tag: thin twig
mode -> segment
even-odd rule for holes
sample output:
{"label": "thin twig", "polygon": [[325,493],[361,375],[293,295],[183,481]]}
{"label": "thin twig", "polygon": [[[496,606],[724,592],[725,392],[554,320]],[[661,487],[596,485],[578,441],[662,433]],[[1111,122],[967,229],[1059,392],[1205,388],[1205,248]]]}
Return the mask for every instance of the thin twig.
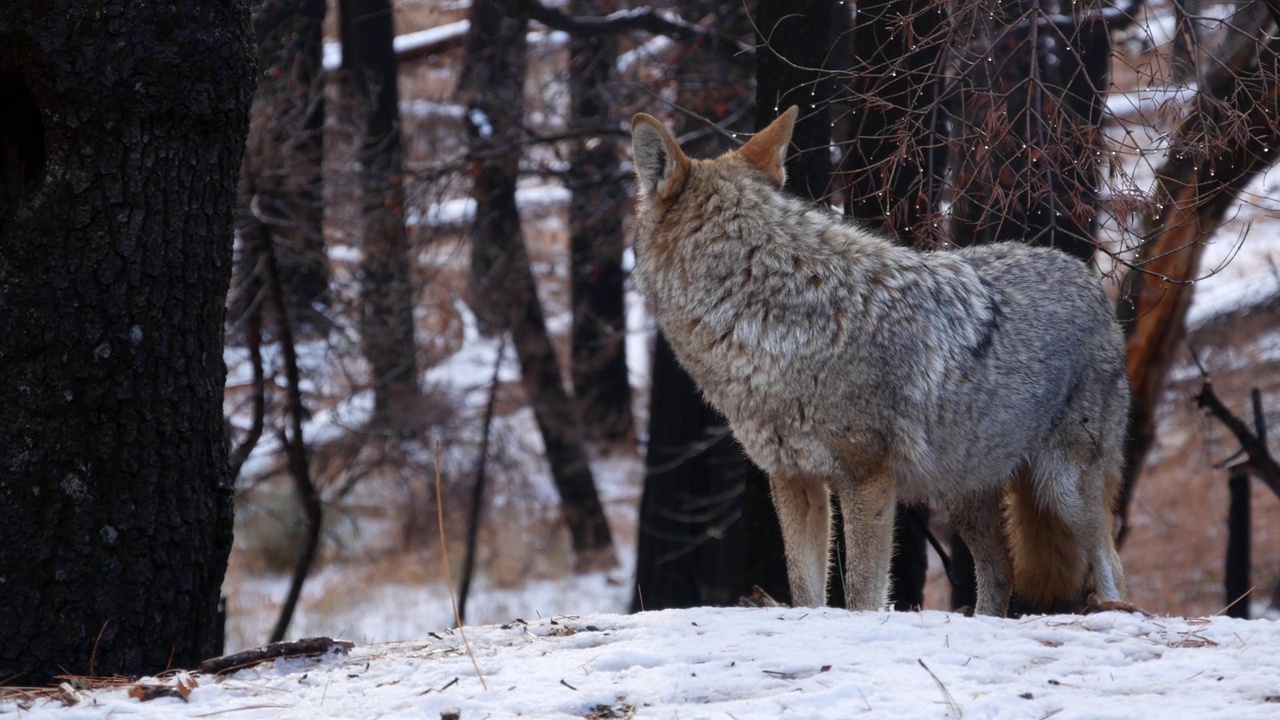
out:
{"label": "thin twig", "polygon": [[265,376],[261,351],[262,329],[261,305],[254,305],[247,319],[246,337],[253,373],[253,417],[251,426],[245,437],[236,448],[231,457],[231,479],[238,478],[243,465],[251,454],[263,434],[265,423]]}
{"label": "thin twig", "polygon": [[458,603],[458,620],[460,627],[465,617],[468,597],[474,571],[479,527],[486,480],[487,460],[503,355],[505,351],[507,335],[503,333],[494,364],[490,387],[490,391],[484,413],[481,439],[475,479],[472,492],[470,513],[467,530],[465,557]]}
{"label": "thin twig", "polygon": [[291,433],[281,428],[278,433],[303,508],[306,534],[303,547],[296,564],[289,591],[270,639],[273,643],[283,640],[318,548],[323,508],[314,484],[311,479],[303,430],[304,417],[306,413],[301,394],[299,364],[288,305],[285,299],[280,271],[275,252],[274,240],[268,237],[264,243],[264,264],[267,274],[266,280],[272,301],[278,312],[279,335],[288,383],[286,394]]}
{"label": "thin twig", "polygon": [[104,622],[95,640],[89,663],[89,670],[88,675],[91,677],[95,676],[95,668],[97,655],[102,636],[110,620],[104,621]]}
{"label": "thin twig", "polygon": [[440,442],[437,436],[435,446],[435,479],[438,521],[440,536],[442,557],[444,562],[446,583],[454,614],[457,627],[468,655],[472,662],[476,675],[480,682],[483,689],[487,691],[487,684],[481,672],[469,642],[458,610],[458,606],[453,587],[451,566],[449,561],[447,547],[447,540],[444,527],[440,464]]}
{"label": "thin twig", "polygon": [[918,662],[934,680],[940,689],[949,708],[956,714],[957,718],[963,717],[963,713],[960,707],[954,698],[939,678],[925,663],[922,658],[918,658]]}
{"label": "thin twig", "polygon": [[1233,600],[1223,608],[1213,615],[1216,617],[1224,615],[1233,607],[1243,600],[1251,596],[1258,586],[1254,585],[1247,591],[1243,593],[1238,597]]}

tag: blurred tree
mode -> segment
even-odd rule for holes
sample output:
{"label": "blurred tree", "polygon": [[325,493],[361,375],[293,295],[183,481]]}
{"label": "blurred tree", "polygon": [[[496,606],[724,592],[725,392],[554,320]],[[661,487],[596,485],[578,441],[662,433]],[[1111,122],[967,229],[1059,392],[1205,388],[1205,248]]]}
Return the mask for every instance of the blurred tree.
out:
{"label": "blurred tree", "polygon": [[[630,206],[624,176],[620,169],[626,147],[617,131],[618,123],[608,85],[617,56],[617,35],[610,34],[573,35],[570,40],[570,165],[565,182],[570,190],[569,217],[571,290],[572,298],[571,372],[581,425],[588,438],[598,443],[627,444],[633,437],[632,399],[626,362],[623,250],[624,246],[623,221]],[[616,9],[614,0],[573,0],[571,10],[578,15],[599,15]]]}
{"label": "blurred tree", "polygon": [[[785,570],[766,570],[767,578],[747,566],[743,516],[744,489],[751,464],[728,430],[726,419],[705,402],[693,382],[680,366],[660,332],[654,346],[645,482],[640,511],[636,586],[631,610],[733,604],[757,583],[777,599],[788,600]],[[682,43],[675,70],[677,116],[673,128],[691,157],[711,157],[737,146],[728,135],[716,133],[707,122],[738,132],[750,132],[754,123],[752,84],[753,59],[743,56],[736,62],[706,41]],[[750,20],[741,2],[710,0],[685,0],[678,5],[684,20],[717,27],[728,38],[753,38]],[[772,536],[781,542],[762,473],[757,469],[755,482],[766,488],[763,504],[750,510],[752,517],[773,523]]]}
{"label": "blurred tree", "polygon": [[215,650],[218,599],[232,538],[232,489],[222,412],[224,304],[230,272],[235,191],[253,87],[254,50],[246,2],[141,5],[110,0],[94,3],[13,1],[0,14],[0,226],[0,499],[6,509],[0,544],[0,683],[45,684],[61,673],[144,675],[197,664]]}
{"label": "blurred tree", "polygon": [[242,245],[235,264],[236,283],[229,309],[232,320],[263,309],[263,251],[259,238],[272,241],[293,317],[306,324],[319,321],[311,304],[324,298],[328,289],[329,269],[322,230],[321,178],[324,114],[322,70],[322,28],[325,11],[324,0],[267,0],[253,4],[253,21],[260,70],[251,113],[250,135],[241,171],[238,222]]}
{"label": "blurred tree", "polygon": [[526,56],[525,38],[527,19],[523,14],[509,14],[498,0],[473,0],[465,63],[457,85],[458,102],[466,108],[470,173],[477,210],[470,232],[472,247],[472,304],[477,316],[498,332],[509,331],[521,365],[522,383],[543,440],[552,478],[560,494],[563,519],[570,533],[578,570],[611,566],[616,562],[610,530],[597,492],[571,399],[565,390],[536,289],[516,202],[516,185],[523,142],[522,126]]}
{"label": "blurred tree", "polygon": [[339,0],[340,32],[343,50],[342,75],[349,96],[364,111],[359,156],[363,202],[360,232],[363,255],[360,267],[361,297],[361,336],[374,390],[374,424],[402,430],[412,422],[419,390],[417,372],[412,271],[414,264],[404,223],[403,156],[398,104],[397,65],[393,47],[394,27],[391,0]]}
{"label": "blurred tree", "polygon": [[1280,139],[1280,40],[1277,36],[1280,7],[1269,1],[1245,4],[1228,26],[1237,28],[1220,51],[1221,59],[1200,72],[1204,77],[1195,107],[1174,134],[1164,163],[1156,169],[1155,201],[1145,220],[1145,235],[1123,284],[1119,314],[1127,321],[1128,368],[1133,394],[1120,516],[1125,519],[1145,458],[1155,438],[1155,411],[1176,352],[1185,336],[1185,324],[1207,239],[1222,223],[1248,183],[1274,164]]}

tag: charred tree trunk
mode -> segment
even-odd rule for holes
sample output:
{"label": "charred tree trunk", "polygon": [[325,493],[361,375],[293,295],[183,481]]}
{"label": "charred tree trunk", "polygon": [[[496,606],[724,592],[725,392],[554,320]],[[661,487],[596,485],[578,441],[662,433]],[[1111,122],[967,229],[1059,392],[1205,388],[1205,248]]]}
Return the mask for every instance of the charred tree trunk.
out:
{"label": "charred tree trunk", "polygon": [[235,191],[253,86],[254,52],[246,3],[147,4],[14,1],[0,16],[0,267],[0,501],[7,510],[0,536],[0,682],[43,685],[61,673],[150,675],[171,667],[194,667],[214,650],[219,593],[232,540],[232,489],[222,412],[224,303],[230,273]]}
{"label": "charred tree trunk", "polygon": [[551,473],[561,498],[562,516],[570,534],[579,571],[616,563],[609,527],[598,496],[571,399],[566,393],[542,310],[523,237],[515,197],[519,157],[525,59],[525,17],[507,15],[497,0],[474,0],[471,10],[466,65],[459,83],[459,99],[467,109],[473,198],[477,201],[476,218],[471,229],[473,289],[478,293],[476,311],[496,330],[510,332],[521,365],[523,386],[542,436]]}
{"label": "charred tree trunk", "polygon": [[[629,200],[620,168],[626,146],[612,130],[618,126],[607,85],[617,57],[617,40],[615,35],[574,36],[570,42],[571,131],[575,133],[567,182],[571,195],[569,211],[572,310],[571,375],[581,426],[589,439],[599,443],[626,444],[634,437],[630,387],[626,361],[622,218],[627,214]],[[573,10],[580,15],[598,15],[617,9],[611,0],[575,0]]]}
{"label": "charred tree trunk", "polygon": [[363,256],[361,263],[361,334],[374,392],[373,424],[402,429],[412,420],[413,401],[418,395],[417,366],[413,316],[414,294],[411,270],[413,264],[404,222],[403,157],[398,104],[397,65],[392,43],[394,33],[391,0],[341,0],[339,4],[344,77],[351,97],[365,109],[359,155],[363,206],[360,220]]}
{"label": "charred tree trunk", "polygon": [[631,612],[712,605],[733,605],[743,593],[743,522],[742,495],[747,469],[745,455],[729,433],[725,419],[701,399],[693,380],[684,372],[664,338],[658,334],[654,350],[651,419],[646,460],[647,472],[641,506],[636,586],[631,605]]}
{"label": "charred tree trunk", "polygon": [[1006,240],[1058,248],[1087,262],[1094,253],[1100,176],[1098,162],[1103,145],[1101,122],[1111,54],[1109,28],[1100,14],[1082,14],[1071,24],[1050,22],[1039,10],[1028,10],[992,28],[990,20],[974,22],[979,36],[963,61],[954,143],[960,154],[952,216],[952,240],[959,246]]}
{"label": "charred tree trunk", "polygon": [[[761,471],[754,467],[755,479],[747,481],[750,464],[728,431],[726,418],[707,405],[692,380],[680,366],[660,335],[655,343],[645,481],[639,523],[636,589],[632,602],[632,610],[731,604],[757,583],[778,600],[788,599],[785,573],[744,565],[746,535],[760,529],[742,522],[744,483],[755,482],[765,487],[763,503],[751,516],[773,525],[772,534],[781,540]],[[710,157],[734,147],[725,137],[689,118],[705,118],[737,133],[750,131],[753,123],[750,68],[733,62],[704,43],[689,43],[677,63],[677,107],[689,113],[675,116],[675,132],[692,156]],[[740,2],[709,0],[687,0],[679,5],[683,19],[716,26],[729,37],[750,37],[752,32]]]}
{"label": "charred tree trunk", "polygon": [[1225,563],[1224,586],[1226,598],[1226,614],[1230,617],[1246,619],[1250,618],[1250,604],[1253,586],[1251,582],[1251,489],[1248,473],[1242,470],[1235,470],[1229,480],[1229,490],[1228,539]]}
{"label": "charred tree trunk", "polygon": [[[1272,33],[1236,38],[1224,64],[1216,66],[1203,85],[1195,110],[1188,116],[1173,139],[1164,164],[1157,171],[1156,200],[1147,224],[1147,235],[1123,284],[1119,313],[1126,322],[1128,369],[1133,395],[1130,412],[1125,475],[1118,513],[1124,523],[1137,480],[1154,437],[1154,412],[1176,350],[1185,335],[1185,321],[1206,240],[1220,225],[1241,191],[1256,175],[1273,165],[1280,142],[1280,126],[1275,122],[1280,106],[1280,40],[1275,39],[1276,19],[1264,17],[1252,24]],[[1122,541],[1127,532],[1127,523],[1120,525]]]}
{"label": "charred tree trunk", "polygon": [[251,113],[252,120],[241,173],[240,228],[242,247],[236,265],[235,289],[229,309],[234,320],[263,308],[263,273],[265,247],[254,239],[260,234],[246,225],[260,222],[270,228],[264,237],[273,243],[284,291],[294,318],[304,323],[319,321],[311,306],[327,294],[329,273],[322,232],[321,166],[324,105],[322,74],[322,28],[326,4],[320,0],[293,2],[270,0],[254,5],[253,22],[261,71]]}
{"label": "charred tree trunk", "polygon": [[941,102],[944,75],[946,14],[938,12],[934,0],[881,0],[860,3],[850,40],[853,62],[844,92],[847,109],[840,122],[848,138],[839,172],[844,186],[846,214],[882,227],[904,244],[927,250],[942,244],[940,201],[948,154],[944,111]]}
{"label": "charred tree trunk", "polygon": [[[849,138],[839,171],[844,182],[845,214],[880,227],[904,244],[929,249],[940,244],[940,200],[947,155],[941,103],[944,50],[941,34],[946,18],[930,0],[891,0],[860,4],[849,42],[853,65],[847,76],[844,123]],[[905,610],[922,606],[928,566],[927,545],[928,507],[898,504],[895,521],[895,553],[891,569],[894,607]]]}

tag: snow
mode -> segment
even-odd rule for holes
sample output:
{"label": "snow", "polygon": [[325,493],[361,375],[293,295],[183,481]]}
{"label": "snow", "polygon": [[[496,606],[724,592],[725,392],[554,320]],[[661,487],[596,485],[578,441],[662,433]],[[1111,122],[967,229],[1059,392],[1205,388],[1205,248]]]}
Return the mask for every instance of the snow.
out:
{"label": "snow", "polygon": [[[411,227],[423,224],[430,226],[454,226],[469,222],[474,218],[477,205],[475,199],[469,197],[449,200],[429,205],[424,213],[413,208],[406,213],[406,225]],[[519,209],[526,212],[560,207],[569,200],[570,192],[562,185],[539,185],[532,187],[519,187],[516,192],[516,201]],[[479,117],[473,120],[478,123],[482,118],[487,123],[487,118],[480,112]]]}
{"label": "snow", "polygon": [[12,700],[0,704],[0,715],[20,713],[26,719],[125,716],[141,720],[224,716],[238,718],[438,718],[453,708],[464,718],[850,718],[1133,718],[1137,717],[1270,718],[1280,713],[1280,624],[1265,620],[1163,618],[1116,612],[1085,616],[1041,616],[1018,620],[971,618],[937,611],[853,613],[835,609],[701,608],[623,615],[607,614],[516,619],[504,624],[466,627],[465,634],[445,628],[418,641],[357,645],[346,655],[279,660],[221,677],[198,675],[189,699],[135,700],[122,688],[81,691],[82,701],[70,708],[46,699],[21,712]]}

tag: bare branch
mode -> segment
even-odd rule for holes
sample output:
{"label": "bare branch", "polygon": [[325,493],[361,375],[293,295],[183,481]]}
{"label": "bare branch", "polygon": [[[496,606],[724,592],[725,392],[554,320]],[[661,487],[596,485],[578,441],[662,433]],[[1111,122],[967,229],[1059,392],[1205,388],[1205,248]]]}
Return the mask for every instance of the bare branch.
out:
{"label": "bare branch", "polygon": [[1247,460],[1240,464],[1251,470],[1275,493],[1280,497],[1280,465],[1271,454],[1265,443],[1265,426],[1262,422],[1262,417],[1260,396],[1256,388],[1253,392],[1254,411],[1259,430],[1256,434],[1224,405],[1213,389],[1211,380],[1206,377],[1202,389],[1196,397],[1197,406],[1206,410],[1226,426],[1239,442],[1247,456]]}
{"label": "bare branch", "polygon": [[649,6],[619,11],[603,17],[571,16],[544,5],[538,0],[505,0],[532,19],[552,28],[577,35],[601,35],[637,30],[678,40],[699,39],[716,49],[733,63],[745,66],[754,66],[756,48],[723,35],[719,31],[696,24],[675,16],[663,15]]}

